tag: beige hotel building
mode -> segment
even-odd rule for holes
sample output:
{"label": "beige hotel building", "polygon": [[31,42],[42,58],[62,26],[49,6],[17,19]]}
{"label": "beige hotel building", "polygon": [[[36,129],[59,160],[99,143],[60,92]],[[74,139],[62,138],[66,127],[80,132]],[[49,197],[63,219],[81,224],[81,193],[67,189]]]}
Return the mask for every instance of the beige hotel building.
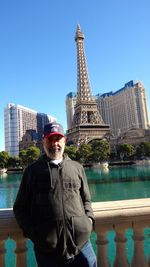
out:
{"label": "beige hotel building", "polygon": [[[129,82],[125,84],[123,88],[120,89],[115,92],[110,92],[96,95],[96,99],[99,111],[101,115],[104,122],[105,123],[110,125],[111,134],[115,137],[121,134],[126,132],[131,129],[149,129],[149,123],[147,105],[144,85],[139,81],[134,83],[133,81],[129,81]],[[76,95],[73,93],[69,93],[66,97],[66,101],[67,123],[68,129],[71,128],[74,112],[74,106],[76,102]]]}

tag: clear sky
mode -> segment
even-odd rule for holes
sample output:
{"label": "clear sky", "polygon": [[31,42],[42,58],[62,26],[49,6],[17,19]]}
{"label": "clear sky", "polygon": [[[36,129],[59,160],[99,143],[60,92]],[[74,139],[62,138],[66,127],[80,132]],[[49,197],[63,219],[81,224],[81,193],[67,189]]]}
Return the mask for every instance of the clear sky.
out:
{"label": "clear sky", "polygon": [[145,87],[148,107],[150,99],[150,0],[1,0],[0,3],[0,130],[0,151],[4,149],[4,107],[9,103],[19,104],[34,110],[54,116],[60,122],[67,128],[66,123],[66,108],[65,103],[66,95],[72,91],[76,92],[77,76],[77,61],[76,44],[74,40],[77,24],[80,24],[82,30],[85,36],[84,43],[89,75],[93,95],[111,91],[115,91],[123,87],[125,83],[131,80],[137,81],[138,80],[142,81]]}

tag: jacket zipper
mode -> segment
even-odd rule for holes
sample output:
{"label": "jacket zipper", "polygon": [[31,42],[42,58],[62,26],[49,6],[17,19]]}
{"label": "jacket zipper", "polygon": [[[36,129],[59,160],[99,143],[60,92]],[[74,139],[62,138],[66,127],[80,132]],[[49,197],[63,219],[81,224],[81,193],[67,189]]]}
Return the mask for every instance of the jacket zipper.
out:
{"label": "jacket zipper", "polygon": [[[64,207],[63,192],[63,184],[62,175],[62,171],[61,173],[62,168],[59,164],[58,166],[58,169],[60,181],[60,190],[62,205],[62,218],[64,229],[64,243],[65,247],[64,248],[64,252],[66,251],[67,245],[66,247],[67,235],[66,225],[65,218],[65,211]],[[51,168],[49,162],[47,162],[48,166],[49,173],[50,179],[50,185],[52,189],[53,187],[53,177]]]}
{"label": "jacket zipper", "polygon": [[60,178],[60,183],[61,187],[60,185],[61,191],[61,198],[62,204],[63,218],[64,233],[64,245],[65,243],[64,252],[65,252],[67,247],[66,242],[67,244],[66,240],[67,242],[67,232],[66,227],[67,229],[66,224],[65,211],[64,207],[63,192],[63,184],[62,173],[61,171],[62,169],[60,165],[58,165],[58,169]]}
{"label": "jacket zipper", "polygon": [[52,173],[49,162],[47,162],[49,172],[50,182],[50,188],[53,188],[53,180],[52,177],[53,179]]}

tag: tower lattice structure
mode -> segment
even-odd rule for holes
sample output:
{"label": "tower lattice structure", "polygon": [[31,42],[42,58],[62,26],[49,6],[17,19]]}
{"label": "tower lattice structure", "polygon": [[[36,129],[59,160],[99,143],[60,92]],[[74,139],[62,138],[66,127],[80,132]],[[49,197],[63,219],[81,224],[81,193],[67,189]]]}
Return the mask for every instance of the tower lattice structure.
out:
{"label": "tower lattice structure", "polygon": [[109,131],[109,126],[105,125],[99,112],[95,98],[92,96],[92,92],[89,79],[84,46],[84,35],[81,30],[78,24],[77,27],[75,38],[76,43],[77,47],[77,90],[76,103],[74,107],[74,113],[72,125],[72,129],[68,129],[67,138],[68,136],[68,141],[72,142],[75,144],[79,145],[82,143],[87,143],[93,139],[100,139],[104,137]]}
{"label": "tower lattice structure", "polygon": [[92,95],[92,93],[88,75],[85,52],[84,47],[84,37],[83,33],[82,33],[79,25],[78,24],[75,39],[77,46],[77,97],[74,116],[73,121],[73,126],[79,125],[92,124],[104,124],[103,120],[102,119],[98,110],[96,101]]}

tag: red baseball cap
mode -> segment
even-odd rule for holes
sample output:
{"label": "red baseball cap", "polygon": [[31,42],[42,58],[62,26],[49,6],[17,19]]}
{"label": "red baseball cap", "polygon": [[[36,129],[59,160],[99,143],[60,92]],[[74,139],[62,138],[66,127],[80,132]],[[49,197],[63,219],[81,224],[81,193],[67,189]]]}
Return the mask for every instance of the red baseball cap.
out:
{"label": "red baseball cap", "polygon": [[65,136],[64,133],[64,131],[62,125],[56,122],[51,123],[47,124],[44,126],[44,137],[47,137],[45,138],[55,135],[59,135],[63,137]]}

